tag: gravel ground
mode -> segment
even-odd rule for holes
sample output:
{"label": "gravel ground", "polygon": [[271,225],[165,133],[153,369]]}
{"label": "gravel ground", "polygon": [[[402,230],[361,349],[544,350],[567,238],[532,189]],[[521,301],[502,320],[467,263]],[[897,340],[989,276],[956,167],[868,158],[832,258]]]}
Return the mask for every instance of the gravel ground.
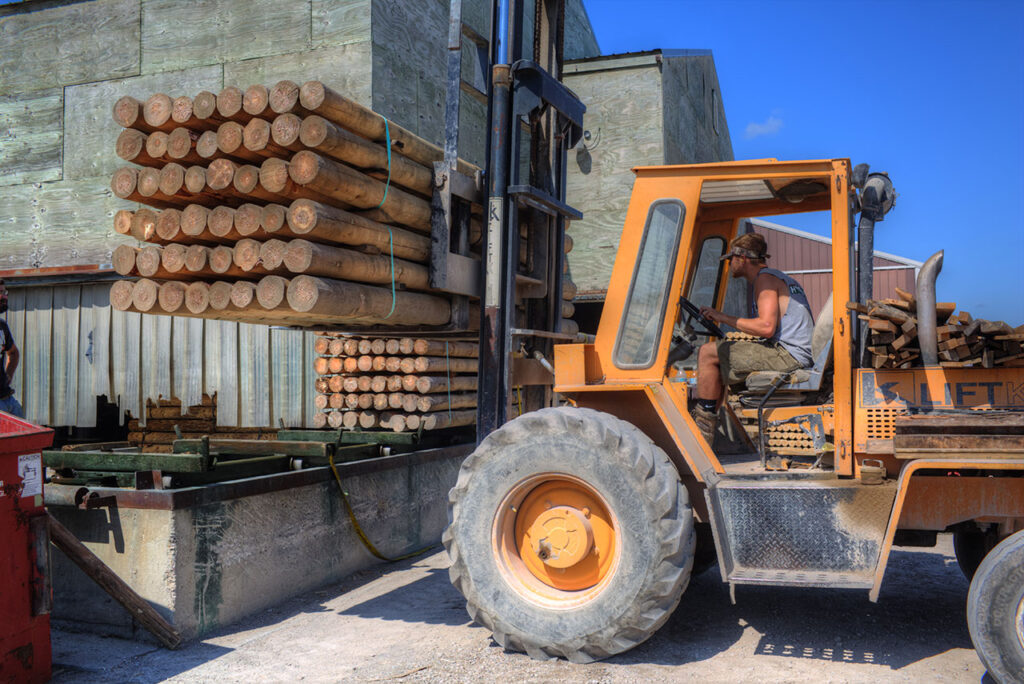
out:
{"label": "gravel ground", "polygon": [[447,580],[447,558],[443,552],[355,575],[342,583],[308,594],[173,653],[137,642],[54,631],[54,682],[132,682],[339,681],[459,682],[464,681],[577,682],[628,682],[699,679],[705,682],[979,682],[985,672],[971,645],[964,613],[968,585],[956,565],[949,536],[942,536],[936,549],[894,551],[878,605],[868,602],[866,591],[738,587],[733,607],[716,567],[693,579],[675,614],[656,635],[636,649],[603,662],[579,666],[562,661],[538,661],[498,648],[485,630],[469,622],[462,599]]}

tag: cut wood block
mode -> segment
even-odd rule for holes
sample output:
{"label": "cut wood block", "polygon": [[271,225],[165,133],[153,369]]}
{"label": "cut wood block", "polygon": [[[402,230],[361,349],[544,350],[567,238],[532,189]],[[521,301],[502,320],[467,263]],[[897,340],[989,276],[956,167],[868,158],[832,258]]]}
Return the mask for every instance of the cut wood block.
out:
{"label": "cut wood block", "polygon": [[873,345],[882,345],[891,344],[896,338],[895,332],[883,332],[875,331],[870,335],[870,340]]}

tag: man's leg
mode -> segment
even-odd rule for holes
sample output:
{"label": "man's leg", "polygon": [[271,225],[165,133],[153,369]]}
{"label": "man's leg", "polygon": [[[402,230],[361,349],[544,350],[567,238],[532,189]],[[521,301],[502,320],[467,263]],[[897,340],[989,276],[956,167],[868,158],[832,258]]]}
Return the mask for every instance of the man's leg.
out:
{"label": "man's leg", "polygon": [[13,394],[5,399],[0,399],[0,411],[3,411],[20,418],[24,418],[24,412],[22,407]]}
{"label": "man's leg", "polygon": [[708,342],[701,346],[698,352],[697,399],[693,412],[693,418],[709,447],[713,445],[714,435],[717,425],[717,404],[722,394],[722,385],[720,373],[720,363],[718,355],[717,342]]}

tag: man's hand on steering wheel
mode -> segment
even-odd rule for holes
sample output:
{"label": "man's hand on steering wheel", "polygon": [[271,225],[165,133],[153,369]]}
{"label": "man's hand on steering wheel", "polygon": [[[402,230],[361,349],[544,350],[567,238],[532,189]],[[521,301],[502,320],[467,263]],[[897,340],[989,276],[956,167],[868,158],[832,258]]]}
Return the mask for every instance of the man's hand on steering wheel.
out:
{"label": "man's hand on steering wheel", "polygon": [[[724,338],[724,333],[715,322],[711,319],[700,309],[684,297],[680,297],[680,307],[695,321],[703,327],[703,331],[699,331],[718,338]],[[704,307],[710,311],[715,310]]]}

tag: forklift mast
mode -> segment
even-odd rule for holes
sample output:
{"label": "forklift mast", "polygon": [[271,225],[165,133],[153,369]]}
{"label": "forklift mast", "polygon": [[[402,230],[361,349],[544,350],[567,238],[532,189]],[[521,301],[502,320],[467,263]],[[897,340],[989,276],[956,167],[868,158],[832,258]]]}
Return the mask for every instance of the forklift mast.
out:
{"label": "forklift mast", "polygon": [[[436,169],[439,205],[434,213],[434,273],[450,282],[433,284],[457,291],[460,277],[465,283],[463,293],[482,292],[477,434],[478,442],[507,421],[513,387],[518,387],[518,411],[522,413],[551,405],[553,377],[546,359],[552,358],[554,341],[573,341],[576,336],[561,331],[561,305],[565,264],[564,233],[567,222],[583,215],[565,203],[567,151],[580,141],[584,106],[561,82],[565,9],[565,0],[536,0],[532,28],[532,50],[527,54],[526,3],[522,0],[496,0],[492,5],[490,41],[485,41],[462,23],[462,0],[451,0],[450,11],[448,78],[446,97],[445,161]],[[470,217],[469,204],[452,185],[458,152],[460,101],[463,91],[486,100],[490,125],[484,177],[477,182],[486,186],[485,233],[481,273],[470,274],[464,248]],[[484,86],[473,87],[464,80],[461,58],[464,37],[476,45]]]}

